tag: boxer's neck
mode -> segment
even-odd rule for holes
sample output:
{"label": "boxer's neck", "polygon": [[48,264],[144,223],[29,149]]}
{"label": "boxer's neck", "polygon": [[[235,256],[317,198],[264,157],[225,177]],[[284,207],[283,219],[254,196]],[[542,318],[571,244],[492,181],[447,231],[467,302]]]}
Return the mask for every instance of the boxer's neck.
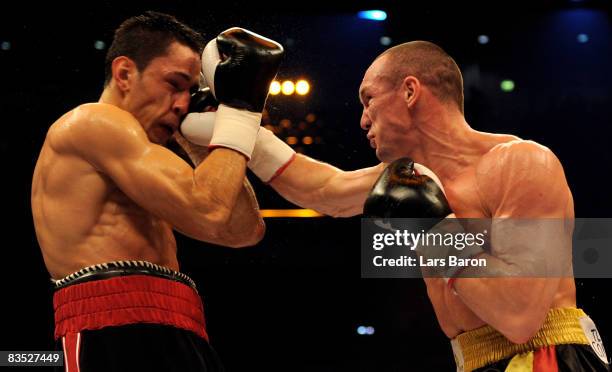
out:
{"label": "boxer's neck", "polygon": [[415,129],[418,134],[419,141],[412,152],[414,161],[421,163],[433,170],[443,183],[447,180],[452,180],[460,174],[463,170],[472,165],[482,156],[483,151],[479,132],[472,129],[466,121],[464,116],[456,109],[449,109],[442,106],[420,113]]}
{"label": "boxer's neck", "polygon": [[105,103],[117,106],[118,107],[124,109],[121,94],[115,90],[117,90],[115,83],[111,81],[107,87],[105,87],[99,99],[98,103]]}

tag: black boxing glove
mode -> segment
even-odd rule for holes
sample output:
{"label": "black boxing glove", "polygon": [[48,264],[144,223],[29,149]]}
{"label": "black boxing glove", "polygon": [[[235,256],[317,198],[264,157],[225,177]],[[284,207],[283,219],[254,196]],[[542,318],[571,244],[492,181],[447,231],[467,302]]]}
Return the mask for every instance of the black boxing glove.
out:
{"label": "black boxing glove", "polygon": [[189,107],[189,112],[180,124],[179,129],[182,136],[189,141],[200,146],[208,146],[212,137],[216,116],[216,111],[219,104],[214,97],[209,87],[205,87],[192,94]]}
{"label": "black boxing glove", "polygon": [[213,135],[209,147],[228,147],[240,152],[250,159],[261,120],[261,114],[269,91],[269,87],[277,72],[284,53],[283,47],[279,43],[242,28],[235,27],[222,32],[218,37],[207,44],[202,55],[202,70],[204,78],[216,99],[220,102],[216,117]]}
{"label": "black boxing glove", "polygon": [[379,177],[369,194],[364,205],[364,216],[369,217],[377,217],[385,219],[396,218],[417,218],[432,219],[433,225],[452,213],[443,191],[433,178],[425,174],[416,174],[414,161],[409,158],[401,158],[388,165]]}
{"label": "black boxing glove", "polygon": [[284,54],[283,48],[279,43],[242,28],[234,27],[223,32],[206,46],[203,54],[204,78],[218,101],[229,106],[255,112],[261,112],[265,104],[270,85],[277,73]]}
{"label": "black boxing glove", "polygon": [[205,112],[214,111],[218,108],[219,102],[215,98],[211,91],[209,87],[200,88],[200,89],[191,95],[190,103],[188,110],[189,113],[201,113]]}
{"label": "black boxing glove", "polygon": [[[364,205],[364,216],[369,217],[389,219],[393,228],[407,228],[414,233],[426,233],[444,236],[453,235],[458,237],[465,234],[464,228],[456,218],[449,205],[440,182],[436,175],[429,169],[421,165],[417,165],[409,158],[402,158],[393,162],[383,171],[370,193]],[[441,239],[437,241],[433,239],[434,243],[417,244],[414,248],[419,256],[423,256],[424,262],[432,262],[436,264],[422,271],[424,275],[444,278],[447,283],[452,286],[452,278],[456,277],[461,268],[449,264],[451,258],[470,258],[484,251],[482,244],[478,244],[446,245]],[[410,220],[394,220],[399,218],[409,218]]]}

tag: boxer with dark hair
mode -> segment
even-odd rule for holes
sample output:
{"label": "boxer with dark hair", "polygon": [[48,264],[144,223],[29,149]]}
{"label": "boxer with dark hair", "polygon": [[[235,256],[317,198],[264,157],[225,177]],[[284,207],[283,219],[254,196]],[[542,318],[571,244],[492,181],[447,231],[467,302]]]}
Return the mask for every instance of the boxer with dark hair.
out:
{"label": "boxer with dark hair", "polygon": [[[255,198],[245,179],[246,162],[251,157],[269,85],[276,73],[283,54],[282,46],[253,33],[226,32],[219,36],[219,45],[209,44],[208,54],[222,49],[224,60],[207,65],[213,71],[210,86],[225,86],[215,124],[210,154],[194,169],[164,146],[175,132],[188,110],[192,93],[200,81],[202,39],[197,33],[171,16],[152,11],[127,20],[119,27],[107,56],[106,83],[98,103],[83,104],[63,115],[49,129],[34,171],[31,198],[35,229],[46,266],[54,281],[55,337],[64,349],[66,371],[217,371],[223,368],[208,343],[202,302],[191,279],[180,272],[173,229],[199,240],[231,247],[244,247],[256,244],[263,237],[264,227]],[[241,84],[230,88],[238,76]]]}

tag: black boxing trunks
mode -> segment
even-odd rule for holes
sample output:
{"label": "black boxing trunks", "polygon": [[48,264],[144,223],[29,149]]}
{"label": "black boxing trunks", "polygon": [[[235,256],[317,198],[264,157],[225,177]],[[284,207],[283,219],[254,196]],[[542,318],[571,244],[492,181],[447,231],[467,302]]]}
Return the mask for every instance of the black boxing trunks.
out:
{"label": "black boxing trunks", "polygon": [[599,334],[593,322],[581,309],[571,308],[557,308],[550,310],[540,330],[527,342],[523,344],[514,344],[490,326],[483,327],[460,334],[451,343],[458,371],[473,372],[511,372],[515,371],[552,372],[610,371],[609,363]]}
{"label": "black boxing trunks", "polygon": [[60,280],[54,281],[56,289],[53,300],[55,313],[55,337],[59,348],[63,348],[65,371],[73,372],[124,371],[223,371],[222,366],[217,355],[208,343],[202,302],[191,279],[185,275],[145,261],[118,261],[85,268]]}

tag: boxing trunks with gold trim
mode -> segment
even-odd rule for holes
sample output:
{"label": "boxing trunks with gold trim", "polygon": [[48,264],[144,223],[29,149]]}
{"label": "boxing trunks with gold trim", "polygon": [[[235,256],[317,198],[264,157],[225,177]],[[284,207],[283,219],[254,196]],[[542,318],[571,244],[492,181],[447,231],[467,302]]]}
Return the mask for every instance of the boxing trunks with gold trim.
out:
{"label": "boxing trunks with gold trim", "polygon": [[550,310],[541,328],[528,342],[521,344],[514,344],[490,326],[486,326],[462,333],[452,340],[451,344],[457,366],[457,371],[466,372],[521,372],[610,371],[609,363],[600,336],[593,322],[581,309],[571,308],[558,308]]}

